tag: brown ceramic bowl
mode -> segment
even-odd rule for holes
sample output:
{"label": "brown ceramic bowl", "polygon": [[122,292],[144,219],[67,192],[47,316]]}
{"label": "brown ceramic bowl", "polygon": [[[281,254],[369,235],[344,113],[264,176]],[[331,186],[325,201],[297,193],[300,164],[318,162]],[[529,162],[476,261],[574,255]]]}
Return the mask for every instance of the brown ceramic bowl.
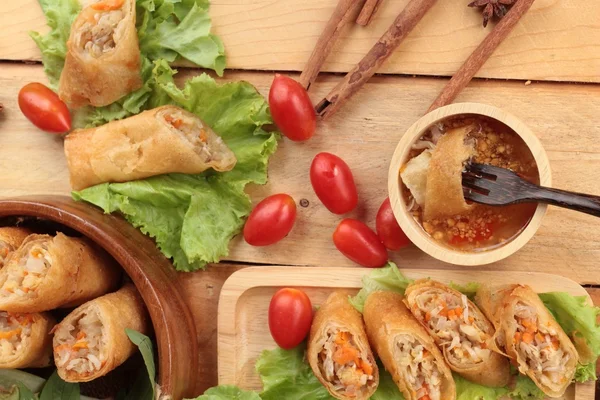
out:
{"label": "brown ceramic bowl", "polygon": [[195,327],[189,307],[181,294],[176,272],[168,259],[161,254],[153,241],[121,218],[117,216],[103,214],[101,210],[86,203],[76,202],[65,196],[31,196],[0,200],[0,222],[9,220],[15,217],[32,218],[55,223],[76,231],[92,240],[107,251],[123,268],[132,280],[140,293],[148,309],[154,329],[158,351],[158,381],[163,395],[169,395],[176,400],[195,395],[195,377],[198,361],[198,350]]}

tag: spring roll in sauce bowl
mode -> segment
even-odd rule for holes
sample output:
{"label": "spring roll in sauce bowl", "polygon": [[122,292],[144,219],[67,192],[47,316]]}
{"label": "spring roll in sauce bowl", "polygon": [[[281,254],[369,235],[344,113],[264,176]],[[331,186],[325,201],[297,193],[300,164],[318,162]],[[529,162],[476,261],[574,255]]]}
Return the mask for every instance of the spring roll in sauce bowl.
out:
{"label": "spring roll in sauce bowl", "polygon": [[466,296],[455,290],[438,282],[426,279],[417,281],[412,284],[406,289],[404,301],[414,316],[425,328],[441,349],[443,354],[451,369],[470,380],[485,386],[502,387],[508,384],[510,376],[509,360],[502,355],[492,351],[489,347],[495,332],[493,325],[479,309]]}
{"label": "spring roll in sauce bowl", "polygon": [[349,303],[347,292],[333,292],[315,314],[308,341],[307,356],[310,365],[315,375],[333,397],[343,400],[365,400],[371,397],[377,388],[379,381],[379,374],[377,365],[370,347],[361,314]]}
{"label": "spring roll in sauce bowl", "polygon": [[28,235],[32,234],[28,229],[17,227],[0,227],[0,269],[3,267],[9,255],[17,249]]}
{"label": "spring roll in sauce bowl", "polygon": [[443,356],[428,333],[412,315],[403,302],[402,295],[392,292],[377,291],[370,294],[365,303],[364,310],[364,318],[368,335],[375,351],[393,378],[406,400],[453,400],[457,397],[455,385],[450,369],[445,361]]}
{"label": "spring roll in sauce bowl", "polygon": [[55,236],[34,234],[27,237],[21,246],[11,256],[6,265],[0,272],[0,310],[28,313],[46,311],[61,307],[72,307],[113,290],[117,287],[120,277],[120,269],[107,254],[86,239],[70,237],[58,232]]}
{"label": "spring roll in sauce bowl", "polygon": [[137,31],[135,26],[136,22],[135,0],[97,0],[87,2],[73,24],[67,44],[67,53],[59,84],[59,95],[72,109],[87,105],[98,107],[110,104],[142,86],[140,70],[141,65]]}
{"label": "spring roll in sauce bowl", "polygon": [[47,313],[37,313],[27,314],[11,313],[4,311],[0,311],[0,369],[4,369],[45,367],[50,365],[52,350],[52,337],[50,333],[55,324],[54,319]]}
{"label": "spring roll in sauce bowl", "polygon": [[116,292],[95,299],[77,308],[55,327],[53,343],[54,351],[54,357],[60,377],[64,380],[70,382],[87,382],[106,374],[125,362],[138,348],[129,340],[125,330],[130,329],[147,335],[149,328],[149,320],[143,301],[134,286],[130,284]]}
{"label": "spring roll in sauce bowl", "polygon": [[236,165],[236,156],[212,129],[195,115],[175,106],[162,106],[122,120],[114,121],[100,127],[87,129],[77,130],[68,135],[65,141],[65,151],[73,189],[79,190],[105,182],[125,182],[168,173],[177,173],[198,174],[210,168],[219,171],[229,171]]}
{"label": "spring roll in sauce bowl", "polygon": [[503,348],[510,358],[516,361],[520,372],[529,376],[540,389],[547,395],[554,398],[561,397],[571,383],[574,376],[579,357],[575,347],[569,338],[544,305],[537,294],[528,286],[514,285],[495,292],[487,288],[477,293],[477,301],[481,303],[486,313],[495,315],[495,322],[498,326],[496,343]]}

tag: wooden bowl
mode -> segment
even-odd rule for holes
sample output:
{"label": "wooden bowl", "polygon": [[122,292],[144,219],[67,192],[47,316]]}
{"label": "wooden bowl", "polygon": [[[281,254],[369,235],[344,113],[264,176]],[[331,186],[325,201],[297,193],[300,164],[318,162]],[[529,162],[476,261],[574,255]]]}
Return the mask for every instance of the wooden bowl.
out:
{"label": "wooden bowl", "polygon": [[388,174],[388,190],[392,208],[399,225],[411,241],[424,252],[442,261],[458,265],[471,266],[488,264],[505,258],[514,253],[527,243],[539,228],[547,208],[546,204],[538,204],[532,219],[519,235],[504,245],[491,250],[479,252],[470,252],[454,250],[443,245],[432,238],[418,223],[409,212],[401,193],[400,177],[399,173],[401,166],[405,164],[413,143],[417,140],[434,124],[446,118],[463,114],[472,114],[490,117],[508,126],[522,138],[530,150],[538,167],[540,184],[544,186],[551,186],[551,174],[548,158],[539,140],[529,128],[514,116],[502,110],[492,106],[475,103],[458,103],[439,108],[425,115],[412,125],[403,136],[397,146],[393,155]]}
{"label": "wooden bowl", "polygon": [[140,293],[148,309],[155,333],[158,350],[158,380],[162,394],[171,395],[174,400],[195,396],[195,377],[198,365],[198,349],[195,326],[188,305],[182,296],[176,273],[169,260],[158,251],[154,242],[120,217],[104,214],[98,208],[82,202],[76,202],[65,196],[30,196],[0,200],[0,218],[13,217],[34,217],[55,222],[77,231],[86,236],[103,248],[120,264],[132,280]]}

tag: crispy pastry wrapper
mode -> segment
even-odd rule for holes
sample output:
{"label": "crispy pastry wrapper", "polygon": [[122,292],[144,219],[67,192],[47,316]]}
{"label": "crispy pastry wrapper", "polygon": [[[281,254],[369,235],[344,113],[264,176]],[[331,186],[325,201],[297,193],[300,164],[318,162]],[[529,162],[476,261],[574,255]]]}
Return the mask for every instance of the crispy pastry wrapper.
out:
{"label": "crispy pastry wrapper", "polygon": [[[315,375],[333,397],[342,400],[365,400],[370,398],[376,390],[379,382],[379,374],[377,365],[370,347],[361,314],[348,302],[348,293],[337,291],[332,293],[316,312],[313,321],[310,332],[307,349],[307,358]],[[334,389],[334,385],[327,381],[322,371],[322,363],[319,356],[327,339],[329,330],[339,329],[350,332],[360,352],[367,355],[367,360],[373,368],[373,380],[366,385],[355,395],[347,395],[342,391]]]}
{"label": "crispy pastry wrapper", "polygon": [[402,375],[401,371],[402,367],[397,361],[393,354],[398,350],[397,342],[399,337],[406,335],[411,337],[424,347],[434,357],[436,366],[441,375],[441,382],[440,386],[441,400],[452,400],[456,398],[456,390],[451,371],[444,358],[431,337],[423,327],[413,316],[403,302],[403,296],[395,292],[377,291],[369,295],[366,301],[363,314],[369,339],[374,349],[406,400],[418,400],[417,394],[410,384]]}
{"label": "crispy pastry wrapper", "polygon": [[60,359],[60,354],[56,349],[60,344],[59,337],[69,330],[69,325],[81,327],[78,323],[86,314],[97,313],[102,326],[102,338],[100,346],[100,353],[105,355],[104,358],[100,357],[101,368],[93,372],[79,373],[71,369],[67,370],[68,363],[57,367],[58,375],[67,382],[87,382],[105,375],[119,366],[137,351],[137,347],[131,342],[126,333],[126,329],[134,330],[143,334],[148,334],[150,327],[149,317],[143,301],[133,284],[128,284],[116,292],[99,297],[78,307],[66,317],[55,327],[53,345],[55,349],[54,356],[55,362]]}
{"label": "crispy pastry wrapper", "polygon": [[14,348],[14,352],[5,348],[5,341],[8,343],[13,337],[10,333],[3,329],[1,333],[0,344],[2,351],[0,351],[0,369],[31,368],[40,368],[49,366],[51,362],[52,348],[52,335],[49,333],[56,323],[55,319],[48,313],[35,313],[29,314],[11,313],[4,311],[0,311],[0,318],[6,326],[6,320],[9,319],[20,326],[14,332],[19,338],[17,342],[20,346],[12,344],[7,347]]}
{"label": "crispy pastry wrapper", "polygon": [[428,220],[449,217],[467,212],[473,207],[466,203],[463,193],[462,182],[462,172],[465,164],[474,154],[474,144],[467,139],[468,132],[476,128],[470,125],[450,130],[440,137],[432,154],[427,175],[426,190],[424,210],[424,220]]}
{"label": "crispy pastry wrapper", "polygon": [[[124,0],[118,9],[114,10],[99,7],[104,3],[120,3],[115,1],[104,0],[90,4],[84,7],[71,26],[70,36],[67,42],[67,53],[59,84],[59,97],[73,109],[88,105],[99,107],[108,105],[142,86],[140,53],[136,25],[135,0]],[[87,49],[85,44],[95,37],[98,38],[100,50]],[[114,49],[106,51],[102,51],[107,39],[114,40]],[[118,23],[114,26],[113,21]]]}
{"label": "crispy pastry wrapper", "polygon": [[[494,322],[497,326],[495,342],[498,351],[504,351],[512,360],[516,361],[520,372],[529,376],[538,387],[548,396],[554,398],[561,397],[571,383],[574,376],[579,357],[576,349],[569,337],[547,309],[537,294],[529,286],[519,285],[510,285],[493,289],[488,286],[481,287],[476,296],[476,301],[482,305],[482,309],[489,315],[494,315]],[[515,314],[515,308],[518,303],[522,303],[535,309],[538,321],[538,326],[543,326],[555,333],[558,339],[558,345],[570,357],[566,365],[566,371],[562,384],[557,384],[550,382],[543,383],[541,378],[536,376],[528,365],[526,360],[518,350],[515,338],[518,324]]]}
{"label": "crispy pastry wrapper", "polygon": [[[19,249],[14,252],[0,273],[0,310],[24,313],[30,313],[46,311],[61,307],[74,307],[117,288],[120,281],[121,269],[109,255],[86,239],[70,237],[58,232],[56,236],[33,234],[27,237]],[[45,272],[31,272],[30,259],[38,259],[47,260],[49,265]]]}
{"label": "crispy pastry wrapper", "polygon": [[[481,362],[476,363],[466,362],[462,362],[451,355],[448,341],[435,336],[434,332],[427,325],[424,321],[420,321],[441,349],[445,359],[452,370],[469,380],[485,386],[498,387],[502,387],[507,385],[510,379],[510,369],[509,360],[501,354],[493,351]],[[405,292],[405,303],[419,321],[419,318],[414,310],[417,308],[417,297],[422,294],[428,293],[435,294],[441,294],[446,293],[457,297],[460,305],[462,295],[460,292],[449,287],[439,282],[427,279],[423,279],[415,282],[408,287]],[[474,324],[478,326],[489,338],[486,342],[487,347],[490,347],[495,335],[495,330],[493,325],[479,309],[474,303],[467,299],[469,314],[474,320]]]}
{"label": "crispy pastry wrapper", "polygon": [[32,232],[25,228],[17,227],[0,227],[0,269],[2,268],[10,255],[20,246],[27,236]]}
{"label": "crispy pastry wrapper", "polygon": [[232,169],[237,161],[235,155],[212,129],[195,115],[175,106],[168,105],[149,110],[123,120],[111,122],[101,127],[77,130],[68,135],[65,141],[65,152],[70,173],[71,185],[76,191],[105,182],[125,182],[168,173],[179,173],[196,174],[212,168],[218,171],[227,171]]}

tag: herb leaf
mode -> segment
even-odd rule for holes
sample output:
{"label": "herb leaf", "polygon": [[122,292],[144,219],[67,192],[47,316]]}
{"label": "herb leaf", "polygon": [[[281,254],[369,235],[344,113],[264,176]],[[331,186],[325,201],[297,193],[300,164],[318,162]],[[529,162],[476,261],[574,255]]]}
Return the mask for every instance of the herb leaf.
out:
{"label": "herb leaf", "polygon": [[134,330],[126,329],[125,331],[130,340],[138,347],[142,355],[146,368],[147,374],[140,370],[140,373],[135,380],[131,390],[125,398],[134,400],[153,399],[155,394],[155,382],[156,370],[152,343],[149,337]]}
{"label": "herb leaf", "polygon": [[80,388],[78,383],[70,383],[63,381],[55,370],[44,386],[40,396],[40,400],[80,400]]}

